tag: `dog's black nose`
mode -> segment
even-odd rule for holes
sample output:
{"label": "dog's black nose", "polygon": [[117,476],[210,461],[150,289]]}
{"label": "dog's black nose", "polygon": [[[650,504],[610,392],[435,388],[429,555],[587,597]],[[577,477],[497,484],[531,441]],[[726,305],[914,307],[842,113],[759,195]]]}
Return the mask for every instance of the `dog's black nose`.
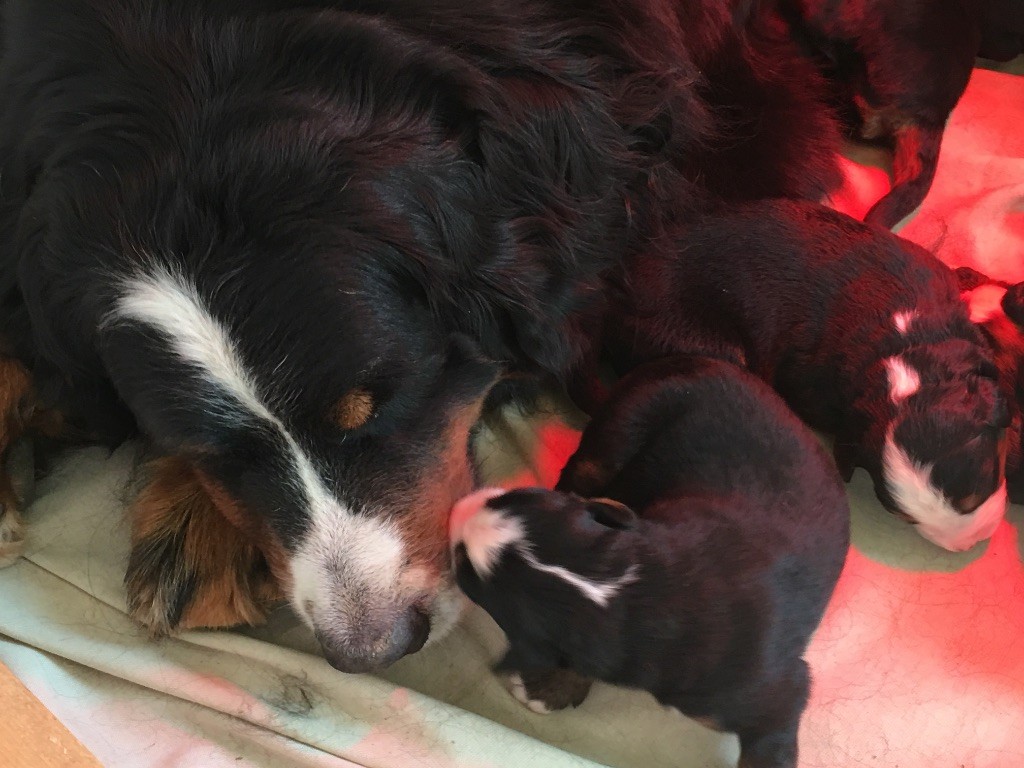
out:
{"label": "dog's black nose", "polygon": [[325,658],[331,666],[345,673],[366,673],[386,668],[401,658],[419,651],[427,641],[431,628],[429,616],[420,609],[412,606],[391,625],[389,634],[378,633],[361,628],[344,637],[336,639],[324,632],[317,633]]}

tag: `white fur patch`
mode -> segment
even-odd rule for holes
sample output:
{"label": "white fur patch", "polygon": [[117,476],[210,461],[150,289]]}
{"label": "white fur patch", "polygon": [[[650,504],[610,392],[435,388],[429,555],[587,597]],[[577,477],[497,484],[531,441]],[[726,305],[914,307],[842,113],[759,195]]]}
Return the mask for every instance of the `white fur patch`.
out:
{"label": "white fur patch", "polygon": [[192,366],[238,404],[258,418],[280,426],[280,422],[265,407],[226,330],[210,313],[195,288],[182,276],[160,267],[148,274],[138,275],[127,280],[115,313],[118,318],[131,319],[154,328],[167,338],[172,349],[181,360]]}
{"label": "white fur patch", "polygon": [[476,513],[464,520],[459,531],[459,541],[465,544],[467,555],[476,573],[482,578],[490,577],[502,554],[508,547],[522,543],[525,537],[525,532],[518,521],[486,506],[481,506]]}
{"label": "white fur patch", "polygon": [[305,498],[311,525],[290,564],[293,578],[292,601],[296,611],[312,628],[345,627],[353,617],[342,615],[345,608],[359,608],[346,604],[345,595],[347,589],[371,604],[375,599],[394,604],[405,557],[403,541],[397,528],[373,516],[356,514],[340,503],[326,487],[315,465],[283,423],[266,404],[252,375],[246,368],[225,327],[214,318],[196,289],[185,277],[160,267],[127,280],[113,319],[129,319],[150,326],[167,338],[171,350],[226,396],[249,417],[269,425],[284,441],[291,461],[296,494]]}
{"label": "white fur patch", "polygon": [[544,715],[551,714],[552,711],[545,702],[529,698],[529,696],[522,678],[518,673],[514,673],[509,678],[509,689],[513,697],[531,711],[537,714]]}
{"label": "white fur patch", "polygon": [[893,322],[898,331],[902,334],[908,333],[913,323],[919,316],[918,310],[907,310],[894,313],[893,318]]}
{"label": "white fur patch", "polygon": [[9,509],[0,516],[0,568],[5,568],[14,564],[20,557],[24,548],[25,542],[24,527],[17,510]]}
{"label": "white fur patch", "polygon": [[606,607],[612,598],[625,586],[636,580],[636,565],[631,566],[624,575],[610,581],[604,582],[589,579],[562,567],[549,565],[539,562],[526,547],[519,545],[518,551],[525,561],[534,569],[551,575],[574,587],[588,599],[601,607]]}
{"label": "white fur patch", "polygon": [[969,309],[970,320],[975,323],[985,323],[1004,314],[1001,303],[1007,289],[997,285],[985,284],[963,295]]}
{"label": "white fur patch", "polygon": [[920,390],[921,383],[919,373],[899,357],[890,357],[883,361],[888,372],[889,394],[890,400],[897,405]]}
{"label": "white fur patch", "polygon": [[917,530],[925,538],[948,551],[965,551],[979,542],[991,537],[1005,514],[1007,503],[1006,482],[976,510],[966,515],[958,512],[938,489],[930,481],[931,467],[917,464],[896,444],[890,429],[883,451],[883,474],[888,488],[898,506],[918,523]]}

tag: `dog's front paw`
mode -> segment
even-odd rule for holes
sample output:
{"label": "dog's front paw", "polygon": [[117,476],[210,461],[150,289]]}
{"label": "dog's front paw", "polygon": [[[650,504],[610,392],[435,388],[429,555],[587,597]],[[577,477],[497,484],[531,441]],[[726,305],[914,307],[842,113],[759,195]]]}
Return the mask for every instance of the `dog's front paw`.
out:
{"label": "dog's front paw", "polygon": [[257,624],[263,621],[270,604],[281,596],[260,550],[223,516],[189,465],[179,459],[169,458],[154,462],[152,478],[131,507],[132,547],[125,579],[129,615],[156,637],[191,628],[216,628]]}
{"label": "dog's front paw", "polygon": [[509,678],[510,691],[517,700],[533,712],[539,714],[547,714],[570,707],[577,707],[582,704],[589,692],[593,681],[569,670],[556,669],[539,672],[529,672],[513,673]]}

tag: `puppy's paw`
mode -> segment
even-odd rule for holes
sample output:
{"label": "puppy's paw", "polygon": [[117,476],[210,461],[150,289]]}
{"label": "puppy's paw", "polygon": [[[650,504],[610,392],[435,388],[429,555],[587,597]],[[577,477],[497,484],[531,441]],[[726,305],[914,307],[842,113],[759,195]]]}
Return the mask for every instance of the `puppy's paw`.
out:
{"label": "puppy's paw", "polygon": [[592,685],[592,680],[581,676],[572,671],[559,669],[540,672],[513,673],[509,678],[510,691],[517,700],[533,712],[539,714],[547,714],[570,707],[578,707],[585,699]]}
{"label": "puppy's paw", "polygon": [[125,579],[129,615],[155,638],[188,628],[215,628],[257,624],[263,621],[270,604],[281,596],[260,550],[223,516],[189,465],[178,459],[168,458],[154,463],[152,478],[136,499],[130,511],[132,528],[132,547]]}
{"label": "puppy's paw", "polygon": [[25,543],[25,535],[24,526],[17,510],[12,506],[0,505],[0,568],[5,568],[15,563],[21,556]]}
{"label": "puppy's paw", "polygon": [[508,680],[509,686],[509,691],[514,698],[534,713],[544,715],[550,714],[553,710],[543,701],[539,699],[531,699],[521,675],[517,673],[511,675]]}

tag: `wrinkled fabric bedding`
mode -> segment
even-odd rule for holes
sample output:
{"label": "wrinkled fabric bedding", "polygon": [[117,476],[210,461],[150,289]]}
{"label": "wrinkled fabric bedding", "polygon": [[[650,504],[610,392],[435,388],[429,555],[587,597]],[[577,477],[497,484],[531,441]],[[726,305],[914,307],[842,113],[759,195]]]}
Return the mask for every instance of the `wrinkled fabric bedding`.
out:
{"label": "wrinkled fabric bedding", "polygon": [[[122,515],[138,451],[130,444],[109,456],[98,448],[75,453],[35,488],[35,501],[27,514],[30,540],[26,558],[0,574],[0,657],[105,765],[119,768],[255,766],[365,766],[369,768],[469,768],[530,767],[703,768],[735,765],[738,743],[657,706],[649,696],[599,685],[580,709],[544,717],[523,710],[488,670],[504,648],[501,634],[487,616],[472,608],[453,635],[377,676],[342,676],[320,659],[311,635],[285,608],[261,628],[232,632],[192,632],[153,643],[126,618],[121,580],[127,555],[127,527]],[[842,579],[808,657],[816,680],[801,732],[801,767],[884,766],[888,768],[1011,768],[1024,764],[1024,547],[1020,541],[1024,510],[1016,506],[988,544],[963,555],[939,551],[879,508],[865,473],[858,472],[849,488],[853,512],[853,543]],[[1024,281],[1024,77],[978,70],[949,127],[933,191],[901,233],[933,249],[952,266],[968,265],[1003,279]],[[488,479],[506,484],[551,484],[578,437],[579,418],[558,402],[528,419],[511,412],[496,430],[482,435],[477,446]],[[858,216],[883,192],[887,183],[880,154],[852,149],[847,185],[832,204]]]}

